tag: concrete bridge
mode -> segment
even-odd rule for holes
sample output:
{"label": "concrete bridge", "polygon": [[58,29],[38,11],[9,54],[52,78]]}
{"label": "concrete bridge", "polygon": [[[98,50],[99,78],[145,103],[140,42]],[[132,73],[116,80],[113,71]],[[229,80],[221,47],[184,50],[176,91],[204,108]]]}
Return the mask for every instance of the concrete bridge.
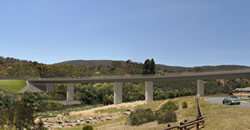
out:
{"label": "concrete bridge", "polygon": [[227,79],[246,78],[250,78],[250,69],[245,70],[223,71],[212,72],[188,73],[174,73],[163,75],[146,75],[124,76],[110,76],[96,77],[74,78],[47,78],[31,79],[27,80],[27,86],[19,92],[24,92],[28,91],[33,92],[53,92],[54,90],[54,84],[59,83],[66,83],[67,85],[67,100],[62,102],[67,105],[74,104],[78,104],[79,102],[74,100],[74,84],[79,83],[113,83],[114,85],[114,104],[117,104],[122,103],[122,87],[124,82],[145,82],[145,101],[149,102],[154,100],[153,99],[153,82],[160,81],[167,81],[190,80],[197,80],[197,96],[204,96],[204,80]]}

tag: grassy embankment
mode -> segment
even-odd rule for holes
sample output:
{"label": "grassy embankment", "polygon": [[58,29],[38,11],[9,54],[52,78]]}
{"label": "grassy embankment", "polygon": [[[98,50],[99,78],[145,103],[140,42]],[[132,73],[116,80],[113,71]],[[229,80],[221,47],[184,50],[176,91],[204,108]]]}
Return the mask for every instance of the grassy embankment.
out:
{"label": "grassy embankment", "polygon": [[26,86],[26,82],[23,80],[0,80],[0,89],[4,89],[3,90],[15,93],[17,93],[23,88]]}
{"label": "grassy embankment", "polygon": [[[242,107],[238,107],[226,105],[221,105],[215,104],[205,101],[206,98],[201,98],[200,101],[201,108],[203,115],[205,119],[205,126],[204,130],[218,130],[239,129],[241,130],[250,129],[250,123],[249,125],[250,119],[250,108]],[[190,121],[195,119],[197,115],[197,108],[195,100],[195,97],[180,97],[182,98],[178,98],[174,99],[180,104],[180,109],[176,112],[177,114],[178,122],[170,124],[173,126],[176,125],[179,125],[179,122],[186,120]],[[131,126],[125,124],[127,117],[123,116],[119,119],[114,121],[110,121],[97,124],[93,125],[95,128],[101,128],[106,130],[111,129],[134,129],[138,130],[147,129],[160,129],[167,128],[167,124],[162,124],[158,125],[157,122],[153,122],[144,124],[140,126],[135,127]],[[136,107],[145,108],[152,108],[154,111],[162,102],[157,101],[158,103],[153,102],[148,104],[138,106]],[[185,101],[188,102],[188,108],[184,109],[181,108],[181,103]],[[110,113],[116,112],[119,110],[111,109],[100,111]],[[82,126],[71,128],[69,128],[75,130],[79,130],[83,127]]]}

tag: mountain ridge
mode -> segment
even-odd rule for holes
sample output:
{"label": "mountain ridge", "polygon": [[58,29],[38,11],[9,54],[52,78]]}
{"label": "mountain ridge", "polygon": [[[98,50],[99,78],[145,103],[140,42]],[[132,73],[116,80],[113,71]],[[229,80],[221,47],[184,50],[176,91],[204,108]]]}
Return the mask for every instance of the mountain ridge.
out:
{"label": "mountain ridge", "polygon": [[[241,65],[211,65],[199,66],[191,67],[173,66],[161,64],[156,64],[156,68],[163,71],[174,72],[192,71],[209,71],[224,70],[228,70],[245,69],[250,69],[250,67],[249,66]],[[57,62],[59,63],[54,63],[54,65],[70,65],[68,64],[77,65],[84,65],[87,67],[102,65],[106,67],[111,65],[113,61],[114,62],[121,62],[122,65],[126,64],[126,62],[129,62],[138,64],[142,64],[144,63],[137,62],[133,62],[129,60],[128,61],[116,60],[67,60],[69,61]]]}

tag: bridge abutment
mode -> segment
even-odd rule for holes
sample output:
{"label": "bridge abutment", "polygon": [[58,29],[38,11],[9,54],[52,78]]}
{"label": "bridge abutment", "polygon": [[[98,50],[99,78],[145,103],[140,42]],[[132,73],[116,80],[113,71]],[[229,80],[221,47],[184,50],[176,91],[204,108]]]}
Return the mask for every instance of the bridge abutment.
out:
{"label": "bridge abutment", "polygon": [[204,80],[197,80],[197,97],[204,96]]}
{"label": "bridge abutment", "polygon": [[151,81],[145,81],[145,100],[146,102],[150,102],[153,101],[153,82]]}
{"label": "bridge abutment", "polygon": [[122,103],[122,89],[123,83],[121,82],[114,82],[114,104],[118,104]]}

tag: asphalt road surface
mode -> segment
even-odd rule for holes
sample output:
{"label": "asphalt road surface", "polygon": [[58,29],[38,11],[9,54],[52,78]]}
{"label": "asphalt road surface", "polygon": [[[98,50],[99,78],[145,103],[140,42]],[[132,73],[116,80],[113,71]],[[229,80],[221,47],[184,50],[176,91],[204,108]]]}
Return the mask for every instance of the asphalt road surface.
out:
{"label": "asphalt road surface", "polygon": [[[225,97],[210,97],[206,99],[208,100],[207,101],[217,104],[222,104],[222,102]],[[250,109],[250,103],[245,101],[241,101],[241,104],[239,105],[232,105],[230,106],[243,107],[249,107]]]}

